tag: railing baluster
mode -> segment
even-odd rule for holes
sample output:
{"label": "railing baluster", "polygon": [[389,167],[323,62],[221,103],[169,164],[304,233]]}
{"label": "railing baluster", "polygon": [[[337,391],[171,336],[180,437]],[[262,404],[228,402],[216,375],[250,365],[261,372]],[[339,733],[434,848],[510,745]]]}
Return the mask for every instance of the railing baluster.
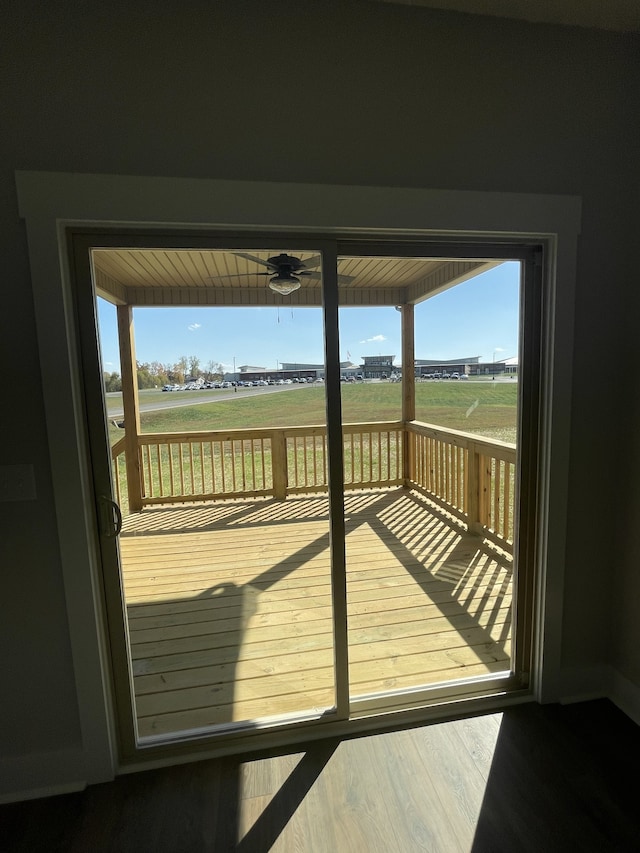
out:
{"label": "railing baluster", "polygon": [[176,445],[178,456],[179,467],[180,487],[180,494],[182,497],[185,493],[184,478],[184,456],[183,443],[179,441]]}
{"label": "railing baluster", "polygon": [[492,486],[493,490],[493,495],[494,513],[492,523],[493,532],[499,533],[500,529],[500,509],[501,487],[501,464],[500,460],[495,460],[495,478]]}
{"label": "railing baluster", "polygon": [[200,493],[203,494],[206,492],[205,467],[204,464],[204,446],[202,441],[199,442],[200,464]]}
{"label": "railing baluster", "polygon": [[237,491],[237,481],[236,458],[236,441],[232,439],[230,443],[231,455],[231,465],[232,487],[231,491]]}
{"label": "railing baluster", "polygon": [[146,484],[146,488],[144,488],[145,484],[143,482],[143,487],[145,496],[155,496],[154,493],[152,475],[151,465],[150,448],[147,444],[146,449],[145,458],[147,470],[148,483]]}
{"label": "railing baluster", "polygon": [[225,446],[227,442],[224,440],[219,441],[220,451],[221,474],[222,488],[222,494],[226,493],[226,453]]}
{"label": "railing baluster", "polygon": [[298,488],[300,479],[299,468],[298,443],[298,437],[294,435],[293,442],[293,458],[294,480],[293,486]]}
{"label": "railing baluster", "polygon": [[273,494],[278,499],[285,499],[289,483],[290,470],[288,464],[288,446],[287,439],[283,431],[278,431],[271,437],[271,458]]}
{"label": "railing baluster", "polygon": [[505,462],[504,491],[503,499],[504,503],[503,524],[502,534],[505,540],[509,540],[512,538],[510,530],[511,488],[512,470],[512,466],[510,462]]}
{"label": "railing baluster", "polygon": [[443,443],[443,446],[445,462],[445,490],[444,497],[447,502],[451,504],[452,502],[451,473],[451,455],[452,449],[451,445]]}
{"label": "railing baluster", "polygon": [[216,494],[218,491],[217,485],[219,473],[219,465],[217,455],[218,443],[212,439],[209,442],[210,465],[211,487],[212,494]]}
{"label": "railing baluster", "polygon": [[194,471],[193,456],[193,446],[190,440],[187,445],[188,449],[189,476],[191,484],[191,494],[195,493]]}
{"label": "railing baluster", "polygon": [[[249,443],[251,450],[251,475],[253,482],[251,488],[255,491],[257,490],[256,479],[256,453],[255,442],[253,438]],[[260,445],[260,438],[258,441],[258,448]]]}
{"label": "railing baluster", "polygon": [[157,456],[158,478],[159,490],[159,496],[164,496],[163,480],[162,473],[161,450],[161,444],[159,442],[156,446]]}
{"label": "railing baluster", "polygon": [[328,484],[327,457],[327,440],[326,429],[322,436],[322,459],[323,481],[323,486]]}
{"label": "railing baluster", "polygon": [[173,469],[173,450],[172,445],[169,440],[167,443],[167,456],[168,478],[169,482],[168,489],[169,496],[173,496],[175,493],[174,474]]}
{"label": "railing baluster", "polygon": [[318,487],[317,466],[317,436],[312,436],[313,448],[313,485]]}
{"label": "railing baluster", "polygon": [[396,478],[392,475],[391,462],[391,455],[392,435],[397,437],[397,433],[390,430],[387,434],[386,456],[386,460],[387,476],[389,481]]}

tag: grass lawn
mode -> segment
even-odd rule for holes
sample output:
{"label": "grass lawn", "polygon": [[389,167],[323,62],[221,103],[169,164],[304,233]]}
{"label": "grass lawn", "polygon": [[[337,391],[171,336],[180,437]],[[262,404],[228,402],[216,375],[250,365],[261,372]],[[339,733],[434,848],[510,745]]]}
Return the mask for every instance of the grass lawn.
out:
{"label": "grass lawn", "polygon": [[[209,403],[145,413],[141,415],[142,431],[146,433],[198,431],[321,424],[325,422],[325,389],[319,385],[275,393]],[[416,382],[416,420],[512,442],[516,441],[517,382],[464,382]],[[350,423],[395,420],[401,417],[401,384],[384,383],[342,384],[343,421]],[[123,436],[122,431],[110,426],[112,444]],[[151,394],[167,399],[163,392],[144,392],[144,402],[152,402]],[[193,392],[195,400],[199,392]]]}

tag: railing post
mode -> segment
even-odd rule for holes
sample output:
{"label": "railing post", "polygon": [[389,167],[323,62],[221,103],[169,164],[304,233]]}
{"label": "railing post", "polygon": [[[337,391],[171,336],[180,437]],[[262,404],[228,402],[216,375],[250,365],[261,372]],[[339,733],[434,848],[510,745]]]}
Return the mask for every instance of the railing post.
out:
{"label": "railing post", "polygon": [[138,513],[142,508],[142,500],[143,494],[139,444],[140,424],[136,365],[132,309],[131,305],[118,305],[116,309],[118,329],[122,383],[122,396],[125,430],[125,454],[127,478],[129,511]]}
{"label": "railing post", "polygon": [[403,430],[403,479],[405,487],[410,487],[412,482],[414,482],[416,478],[415,447],[416,439],[413,433],[409,431],[405,422]]}
{"label": "railing post", "polygon": [[480,474],[479,485],[479,506],[480,524],[484,529],[492,527],[491,510],[491,487],[492,473],[491,469],[492,463],[491,459],[485,455],[480,455],[479,460],[479,470]]}
{"label": "railing post", "polygon": [[481,516],[480,485],[481,479],[480,460],[480,456],[474,443],[470,441],[468,448],[467,490],[468,506],[468,528],[470,533],[478,534],[482,532]]}
{"label": "railing post", "polygon": [[406,430],[406,424],[415,420],[415,342],[414,319],[414,304],[403,304],[401,308],[402,362],[402,418],[405,428],[403,449],[403,469],[402,476],[405,486],[409,486],[415,472],[412,467],[412,443],[410,439],[410,435]]}
{"label": "railing post", "polygon": [[288,469],[286,445],[286,438],[283,431],[279,430],[272,434],[271,441],[272,478],[274,497],[277,499],[286,499],[288,480]]}
{"label": "railing post", "polygon": [[491,484],[491,461],[471,442],[468,447],[469,461],[469,468],[467,477],[468,491],[468,524],[469,532],[479,534],[489,527],[490,517],[489,501]]}

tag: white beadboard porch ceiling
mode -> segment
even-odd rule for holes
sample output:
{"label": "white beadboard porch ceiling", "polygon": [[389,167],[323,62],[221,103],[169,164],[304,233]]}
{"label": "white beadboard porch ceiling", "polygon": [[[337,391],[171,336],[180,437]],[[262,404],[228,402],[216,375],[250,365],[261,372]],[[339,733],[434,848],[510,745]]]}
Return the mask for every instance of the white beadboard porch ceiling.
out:
{"label": "white beadboard porch ceiling", "polygon": [[[92,250],[94,275],[97,294],[117,304],[146,305],[274,305],[282,304],[321,305],[321,266],[314,266],[309,276],[301,276],[301,288],[286,298],[274,293],[268,287],[269,275],[267,268],[233,251],[192,249],[143,249],[116,248]],[[500,261],[379,257],[347,257],[338,259],[340,302],[345,305],[395,305],[420,301],[497,265]],[[313,252],[293,252],[284,249],[250,250],[242,252],[264,261],[283,252],[312,263],[317,254]]]}

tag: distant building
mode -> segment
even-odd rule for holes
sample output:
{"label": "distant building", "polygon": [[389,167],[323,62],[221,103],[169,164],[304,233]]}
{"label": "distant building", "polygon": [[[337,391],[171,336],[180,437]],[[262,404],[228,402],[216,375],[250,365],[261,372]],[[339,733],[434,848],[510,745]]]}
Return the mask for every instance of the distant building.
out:
{"label": "distant building", "polygon": [[394,369],[393,367],[394,355],[379,355],[375,356],[367,356],[363,357],[362,373],[365,379],[372,378],[388,378]]}
{"label": "distant building", "polygon": [[446,373],[454,373],[472,375],[477,374],[480,360],[480,356],[474,356],[447,360],[425,359],[415,359],[414,364],[416,377],[428,376],[437,373],[441,374]]}

